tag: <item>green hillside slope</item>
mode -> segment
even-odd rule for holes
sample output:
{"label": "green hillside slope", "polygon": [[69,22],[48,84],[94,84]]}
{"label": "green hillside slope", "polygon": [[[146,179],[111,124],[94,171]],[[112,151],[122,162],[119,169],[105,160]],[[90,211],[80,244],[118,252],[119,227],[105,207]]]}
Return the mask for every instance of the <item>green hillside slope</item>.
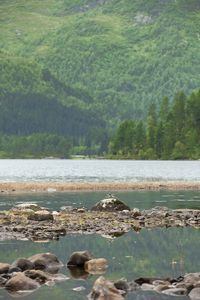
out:
{"label": "green hillside slope", "polygon": [[84,0],[46,0],[42,1],[34,0],[3,0],[1,4],[1,22],[2,26],[1,37],[2,49],[12,55],[17,55],[37,60],[44,68],[49,68],[60,81],[75,88],[84,89],[93,100],[87,105],[100,111],[107,120],[131,118],[144,116],[147,105],[150,101],[157,102],[161,100],[163,96],[171,96],[180,89],[188,93],[199,87],[200,59],[200,5],[198,0],[185,1],[163,0]]}

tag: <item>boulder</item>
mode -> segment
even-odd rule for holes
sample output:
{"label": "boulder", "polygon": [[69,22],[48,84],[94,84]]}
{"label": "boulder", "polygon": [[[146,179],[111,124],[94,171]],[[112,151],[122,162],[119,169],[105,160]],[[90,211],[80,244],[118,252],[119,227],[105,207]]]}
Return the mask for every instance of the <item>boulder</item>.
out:
{"label": "boulder", "polygon": [[10,267],[10,264],[4,263],[0,263],[0,274],[2,274],[7,273]]}
{"label": "boulder", "polygon": [[17,268],[22,271],[29,270],[34,268],[34,264],[29,260],[25,258],[20,258],[18,259],[12,263],[10,270],[10,272],[13,268],[13,271],[12,272],[17,270],[14,268]]}
{"label": "boulder", "polygon": [[52,213],[48,212],[50,211],[44,210],[40,210],[35,212],[34,213],[29,215],[28,218],[28,220],[39,221],[53,221],[53,217]]}
{"label": "boulder", "polygon": [[62,264],[59,260],[54,254],[48,253],[40,253],[42,254],[37,254],[30,257],[27,259],[30,261],[34,264],[34,269],[45,270],[50,272],[55,273],[59,270],[62,265]]}
{"label": "boulder", "polygon": [[114,283],[105,279],[105,278],[101,276],[96,280],[94,284],[91,293],[88,295],[88,299],[91,300],[106,300],[104,299],[113,300],[124,300],[124,297],[121,295],[125,292],[119,290],[115,287]]}
{"label": "boulder", "polygon": [[91,210],[96,211],[110,211],[112,212],[117,211],[121,211],[126,210],[130,211],[130,208],[125,204],[121,201],[113,196],[110,197],[105,199],[104,199],[100,201],[94,206],[93,206]]}
{"label": "boulder", "polygon": [[84,264],[84,267],[85,271],[91,274],[101,274],[105,272],[108,266],[108,263],[106,259],[102,258],[97,258],[99,259],[92,259],[88,261],[87,260]]}
{"label": "boulder", "polygon": [[73,252],[67,264],[67,266],[80,266],[84,267],[85,263],[86,262],[92,259],[93,259],[93,257],[90,253],[89,251],[76,251],[78,252]]}
{"label": "boulder", "polygon": [[200,300],[200,288],[199,287],[197,288],[191,289],[193,290],[189,293],[189,297],[192,299],[190,300]]}
{"label": "boulder", "polygon": [[9,279],[5,285],[5,288],[10,291],[20,291],[33,290],[37,289],[40,285],[35,281],[26,276],[24,273],[20,272],[18,273],[17,273],[10,279]]}

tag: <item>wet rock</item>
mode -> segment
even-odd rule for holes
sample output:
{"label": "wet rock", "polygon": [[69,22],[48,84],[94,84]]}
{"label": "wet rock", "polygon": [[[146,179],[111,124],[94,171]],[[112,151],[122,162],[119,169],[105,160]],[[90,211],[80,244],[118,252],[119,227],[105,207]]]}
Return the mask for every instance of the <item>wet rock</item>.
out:
{"label": "wet rock", "polygon": [[199,280],[200,282],[200,273],[189,273],[184,276],[184,281],[185,283],[195,285]]}
{"label": "wet rock", "polygon": [[57,282],[66,280],[68,278],[63,274],[51,274],[47,272],[45,272],[41,270],[28,270],[24,272],[25,275],[30,278],[37,281],[39,284],[43,284],[50,281]]}
{"label": "wet rock", "polygon": [[28,258],[34,265],[34,269],[45,270],[53,273],[58,271],[62,265],[62,264],[59,260],[54,254],[48,253],[40,253],[42,254],[37,254],[32,256]]}
{"label": "wet rock", "polygon": [[116,288],[112,282],[107,280],[103,277],[101,276],[96,280],[94,284],[91,292],[88,296],[88,299],[91,300],[103,300],[107,299],[112,300],[122,300],[125,298],[122,296],[122,292]]}
{"label": "wet rock", "polygon": [[67,264],[67,266],[80,266],[84,267],[85,263],[90,260],[94,258],[93,257],[89,251],[76,251],[78,252],[73,252]]}
{"label": "wet rock", "polygon": [[0,274],[2,274],[7,273],[10,267],[10,264],[4,263],[0,263]]}
{"label": "wet rock", "polygon": [[135,208],[131,210],[131,215],[134,217],[140,217],[141,215],[141,211],[137,208]]}
{"label": "wet rock", "polygon": [[14,270],[16,268],[20,269],[22,271],[29,270],[34,268],[34,264],[29,260],[25,258],[20,258],[18,259],[12,263],[11,268],[12,269]]}
{"label": "wet rock", "polygon": [[169,288],[171,289],[164,290],[163,293],[167,295],[173,295],[171,296],[175,295],[179,296],[180,295],[186,295],[187,293],[187,289],[185,288]]}
{"label": "wet rock", "polygon": [[24,272],[25,276],[26,276],[32,279],[32,280],[36,280],[39,284],[43,284],[50,280],[51,280],[51,276],[47,273],[43,271],[39,270],[28,270]]}
{"label": "wet rock", "polygon": [[0,288],[5,286],[5,285],[8,280],[8,279],[3,276],[0,275]]}
{"label": "wet rock", "polygon": [[200,287],[196,288],[192,289],[192,290],[189,294],[190,299],[193,300],[200,300]]}
{"label": "wet rock", "polygon": [[148,290],[146,291],[150,290],[154,290],[154,285],[146,283],[144,283],[141,285],[141,289],[144,290]]}
{"label": "wet rock", "polygon": [[85,271],[91,274],[101,274],[105,272],[108,266],[108,263],[106,259],[102,258],[97,258],[99,259],[92,259],[88,261],[87,260],[84,264],[84,267]]}
{"label": "wet rock", "polygon": [[136,292],[134,291],[140,290],[140,286],[136,283],[134,281],[128,282],[127,279],[123,278],[119,280],[114,282],[114,286],[118,289],[124,291],[125,294],[129,292]]}
{"label": "wet rock", "polygon": [[137,279],[134,281],[140,285],[144,284],[142,283],[153,284],[153,282],[160,280],[162,281],[166,281],[166,282],[170,281],[170,278],[163,279],[159,278],[152,277],[154,278],[148,277],[141,277]]}
{"label": "wet rock", "polygon": [[121,201],[113,196],[110,197],[105,199],[104,199],[100,201],[94,206],[93,206],[91,210],[94,211],[113,211],[111,212],[117,211],[121,211],[126,210],[130,211],[130,208],[125,204]]}
{"label": "wet rock", "polygon": [[28,220],[39,221],[53,221],[53,217],[52,213],[48,212],[50,211],[44,210],[38,210],[40,211],[36,211],[34,214],[30,214],[30,216],[28,216]]}
{"label": "wet rock", "polygon": [[29,290],[33,290],[37,289],[40,285],[35,281],[24,275],[26,274],[20,272],[15,274],[12,278],[8,280],[5,286],[6,289],[12,291],[20,291]]}
{"label": "wet rock", "polygon": [[129,289],[129,285],[127,280],[124,278],[123,278],[119,280],[115,282],[114,281],[114,286],[119,290],[121,290],[125,292],[126,293],[127,293]]}
{"label": "wet rock", "polygon": [[35,203],[20,203],[22,204],[18,204],[13,208],[15,209],[22,210],[26,209],[30,209],[34,211],[38,211],[43,209],[45,209],[41,207]]}

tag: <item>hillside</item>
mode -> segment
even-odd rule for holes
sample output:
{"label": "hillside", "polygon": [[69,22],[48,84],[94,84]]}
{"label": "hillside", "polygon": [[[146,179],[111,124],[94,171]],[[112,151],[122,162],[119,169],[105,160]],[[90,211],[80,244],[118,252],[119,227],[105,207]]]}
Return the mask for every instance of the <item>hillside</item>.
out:
{"label": "hillside", "polygon": [[199,87],[200,59],[200,35],[199,31],[200,15],[200,5],[198,0],[184,1],[164,0],[128,0],[124,1],[100,0],[66,0],[62,1],[52,0],[40,1],[8,0],[1,3],[1,41],[3,50],[12,55],[27,57],[36,60],[43,66],[50,69],[56,77],[69,86],[86,90],[93,100],[91,106],[99,109],[108,118],[121,118],[140,117],[146,109],[146,104],[152,101],[158,102],[164,96],[171,96],[180,89],[188,93]]}
{"label": "hillside", "polygon": [[[32,93],[43,95],[56,101],[56,105],[61,105],[67,108],[71,117],[70,107],[77,110],[79,116],[86,114],[86,119],[91,117],[96,119],[97,114],[100,123],[105,121],[108,127],[115,127],[120,121],[130,118],[143,118],[146,114],[150,102],[159,103],[164,96],[172,97],[177,91],[182,90],[188,95],[194,90],[199,88],[200,60],[200,4],[199,0],[164,0],[43,0],[1,0],[0,5],[1,28],[0,37],[2,69],[1,73],[3,77],[1,86],[4,99],[6,94],[3,90],[7,90],[15,103],[22,93],[31,103]],[[4,64],[9,60],[9,65],[14,64],[15,73],[9,71]],[[73,117],[75,124],[82,128],[79,118]],[[30,81],[26,81],[28,71]],[[89,127],[93,128],[93,122],[89,123]],[[78,136],[86,136],[81,132]],[[105,123],[101,126],[105,129]],[[75,134],[69,131],[69,135]],[[24,76],[25,80],[20,80]]]}

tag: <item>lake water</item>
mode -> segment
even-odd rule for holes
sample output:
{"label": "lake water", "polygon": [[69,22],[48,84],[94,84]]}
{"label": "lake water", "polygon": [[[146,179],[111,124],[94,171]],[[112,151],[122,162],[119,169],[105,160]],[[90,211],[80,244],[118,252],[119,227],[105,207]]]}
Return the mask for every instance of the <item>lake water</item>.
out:
{"label": "lake water", "polygon": [[55,159],[27,160],[11,160],[0,160],[0,181],[49,181],[86,182],[91,181],[95,182],[112,181],[138,181],[147,180],[151,181],[168,180],[178,180],[195,181],[200,180],[200,161],[138,161],[128,160],[124,161],[116,160],[59,160]]}
{"label": "lake water", "polygon": [[[165,229],[142,230],[140,233],[130,232],[115,239],[110,239],[96,235],[70,235],[62,238],[58,241],[52,241],[48,243],[36,243],[29,241],[8,241],[0,242],[0,262],[12,262],[19,257],[28,257],[34,254],[44,252],[51,252],[57,255],[62,262],[66,264],[69,257],[73,251],[82,250],[86,249],[92,252],[95,257],[105,257],[109,263],[109,268],[104,276],[109,279],[115,280],[124,277],[131,280],[144,276],[177,277],[188,272],[196,272],[200,270],[199,250],[200,248],[200,230],[189,228],[169,228]],[[157,191],[139,192],[134,191],[130,192],[119,192],[116,195],[131,207],[148,208],[158,205],[164,205],[173,208],[185,207],[200,208],[200,191],[179,191],[175,192]],[[0,195],[0,201],[1,209],[6,209],[11,207],[17,203],[30,201],[43,205],[53,210],[65,205],[82,206],[90,207],[105,196],[104,192],[75,193],[58,193],[26,195]],[[66,266],[59,271],[71,278],[65,282],[57,284],[51,287],[43,286],[38,290],[26,297],[27,300],[63,300],[67,299],[72,300],[86,300],[89,292],[95,280],[99,276],[91,275],[84,279],[73,279]],[[149,292],[141,295],[130,294],[126,299],[129,300],[174,300],[178,298],[156,295]],[[13,299],[5,290],[0,289],[0,299],[10,300]],[[83,291],[79,292],[72,290],[78,287],[84,287]],[[183,300],[188,298],[180,297],[179,300]]]}
{"label": "lake water", "polygon": [[[109,263],[109,267],[104,277],[115,280],[125,276],[130,281],[142,276],[176,277],[187,272],[200,272],[200,266],[199,252],[200,246],[200,230],[189,228],[171,228],[164,229],[143,230],[139,233],[131,232],[115,239],[110,239],[96,235],[77,235],[64,237],[59,240],[46,243],[36,243],[29,241],[6,241],[0,242],[0,262],[11,262],[20,257],[28,257],[34,254],[44,252],[51,252],[57,255],[64,265],[73,251],[88,249],[97,257],[105,257]],[[200,180],[200,161],[157,162],[159,161],[119,161],[95,160],[0,160],[0,181],[101,181],[120,181],[159,180],[186,180],[193,181]],[[172,208],[200,208],[200,191],[139,191],[117,192],[116,196],[125,202],[131,207],[137,207],[141,209],[150,208],[156,206],[166,206]],[[7,209],[18,203],[25,202],[33,202],[57,211],[62,206],[70,205],[78,207],[84,206],[89,208],[97,202],[105,197],[105,192],[69,192],[67,193],[58,193],[15,195],[0,194],[0,210]],[[28,300],[85,300],[97,276],[91,275],[84,279],[74,279],[66,267],[59,271],[71,278],[65,282],[50,287],[45,285],[33,293],[24,298]],[[178,298],[163,296],[147,292],[141,295],[131,294],[125,299],[130,300],[174,300]],[[0,299],[9,300],[13,299],[4,289],[0,289]],[[79,293],[72,289],[81,286],[85,289]],[[177,297],[181,300],[188,299],[185,297]]]}

